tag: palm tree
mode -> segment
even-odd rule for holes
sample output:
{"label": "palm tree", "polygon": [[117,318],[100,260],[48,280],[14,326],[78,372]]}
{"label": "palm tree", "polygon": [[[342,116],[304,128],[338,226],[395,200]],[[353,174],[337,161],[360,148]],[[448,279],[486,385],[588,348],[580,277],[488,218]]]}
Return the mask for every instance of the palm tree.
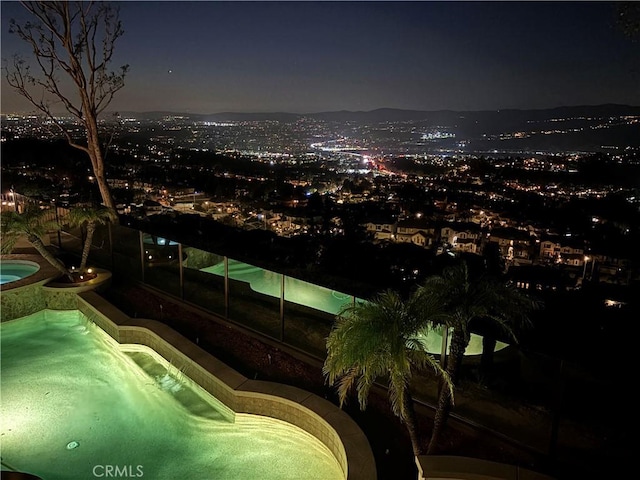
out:
{"label": "palm tree", "polygon": [[345,308],[339,313],[327,341],[327,356],[322,371],[332,386],[337,383],[340,405],[344,404],[351,389],[355,384],[360,408],[365,410],[370,389],[378,377],[387,377],[389,395],[393,412],[406,425],[415,455],[420,455],[423,450],[417,427],[413,402],[409,389],[413,369],[432,368],[437,375],[442,376],[445,385],[451,386],[448,376],[432,356],[427,353],[424,338],[420,333],[424,333],[424,308],[412,296],[405,302],[397,292],[387,290],[368,302],[359,302]]}
{"label": "palm tree", "polygon": [[[449,357],[446,368],[450,381],[455,385],[459,368],[470,339],[472,322],[483,321],[490,322],[517,343],[516,332],[529,324],[529,313],[540,306],[538,302],[521,293],[511,286],[500,282],[486,275],[476,279],[471,279],[467,263],[463,261],[457,265],[443,269],[442,275],[429,276],[414,294],[427,305],[439,304],[440,314],[430,317],[432,321],[440,324],[452,331]],[[434,421],[434,427],[427,452],[432,454],[437,446],[452,405],[451,389],[445,388],[440,390]]]}
{"label": "palm tree", "polygon": [[10,253],[20,235],[25,235],[27,239],[39,253],[46,260],[62,274],[71,277],[71,273],[62,262],[53,255],[46,247],[43,242],[43,238],[50,231],[59,229],[58,223],[54,220],[49,219],[48,209],[41,209],[35,206],[28,206],[22,214],[14,211],[2,212],[1,220],[2,232],[2,253]]}
{"label": "palm tree", "polygon": [[7,226],[12,223],[9,219],[9,214],[3,213],[1,223],[2,229],[0,241],[0,252],[2,255],[11,253],[16,243],[21,234],[14,230],[7,231]]}
{"label": "palm tree", "polygon": [[84,240],[81,260],[79,268],[80,272],[85,272],[87,261],[96,227],[99,225],[103,225],[111,221],[115,221],[117,218],[113,210],[103,207],[88,207],[75,207],[69,211],[68,220],[71,226],[86,226],[86,236]]}

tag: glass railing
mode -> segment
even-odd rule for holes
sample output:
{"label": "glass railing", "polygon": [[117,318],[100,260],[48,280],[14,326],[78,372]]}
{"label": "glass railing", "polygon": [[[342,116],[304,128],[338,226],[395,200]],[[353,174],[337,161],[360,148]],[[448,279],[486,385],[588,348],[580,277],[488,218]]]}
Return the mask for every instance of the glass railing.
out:
{"label": "glass railing", "polygon": [[93,237],[89,257],[93,263],[103,265],[111,270],[113,268],[111,254],[112,249],[111,244],[110,225],[97,225]]}
{"label": "glass railing", "polygon": [[142,266],[140,246],[140,231],[121,225],[111,225],[112,231],[113,244],[112,249],[113,267],[114,271],[128,278],[136,280],[142,280]]}
{"label": "glass railing", "polygon": [[[272,337],[279,339],[281,335],[280,292],[283,275],[278,273],[232,259],[228,259],[228,280],[229,318],[234,321]],[[211,271],[218,272],[223,265],[219,264]]]}
{"label": "glass railing", "polygon": [[181,297],[182,290],[180,274],[180,254],[181,246],[176,242],[167,239],[163,237],[142,233],[143,263],[143,274],[144,282],[152,286],[160,289],[176,297]]}
{"label": "glass railing", "polygon": [[[338,312],[343,308],[363,299],[244,262],[119,225],[111,225],[111,244],[107,229],[99,229],[93,241],[92,257],[112,266],[114,272],[141,281],[173,296],[233,322],[303,351],[322,360],[326,355],[326,340]],[[498,342],[484,342],[482,337],[474,334],[459,371],[457,394],[453,413],[473,421],[542,452],[574,452],[603,442],[578,426],[585,423],[604,430],[606,425],[602,413],[608,401],[607,392],[595,379],[591,382],[591,372],[564,365],[556,358],[524,351],[514,346]],[[427,373],[417,372],[412,382],[412,392],[417,399],[433,405],[437,398],[437,382]],[[426,340],[430,352],[439,360],[443,347],[443,330],[435,327]],[[64,240],[65,236],[73,237],[76,232],[67,232],[62,238],[66,249],[81,252],[80,241]],[[484,351],[491,345],[492,352]]]}
{"label": "glass railing", "polygon": [[219,264],[224,264],[225,257],[193,247],[183,246],[183,299],[207,310],[222,316],[227,316],[226,305],[224,269],[222,275],[210,272],[207,270]]}

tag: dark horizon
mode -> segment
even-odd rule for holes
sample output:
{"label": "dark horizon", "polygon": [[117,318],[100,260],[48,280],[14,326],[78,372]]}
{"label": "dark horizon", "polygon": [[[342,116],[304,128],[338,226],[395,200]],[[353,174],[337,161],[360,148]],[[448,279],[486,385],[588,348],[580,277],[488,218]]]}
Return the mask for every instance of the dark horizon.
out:
{"label": "dark horizon", "polygon": [[[155,110],[132,110],[126,109],[119,111],[112,109],[103,112],[101,119],[114,114],[159,114],[205,116],[214,116],[227,114],[248,116],[253,115],[279,115],[306,116],[341,113],[365,114],[386,111],[414,113],[483,113],[506,112],[539,112],[566,109],[594,108],[615,107],[635,109],[640,108],[640,104],[616,103],[601,103],[597,104],[563,105],[549,107],[533,108],[503,108],[476,110],[457,110],[444,108],[435,110],[425,110],[405,108],[383,107],[378,107],[366,110],[329,110],[309,112],[274,111],[243,111],[190,112],[180,109],[170,110],[161,109]],[[40,114],[33,110],[22,112],[0,112],[1,115],[21,115]],[[66,115],[67,111],[59,111],[59,115]]]}
{"label": "dark horizon", "polygon": [[[187,112],[179,110],[151,110],[147,111],[125,110],[117,113],[126,113],[148,114],[157,113],[180,114],[188,114],[201,116],[231,114],[246,115],[258,114],[262,115],[273,114],[278,114],[297,115],[301,116],[308,115],[316,115],[334,113],[369,113],[381,111],[394,111],[424,113],[438,113],[442,112],[465,113],[501,112],[514,111],[546,111],[563,109],[586,108],[615,107],[640,108],[640,104],[601,103],[599,104],[563,105],[552,107],[530,108],[503,108],[479,110],[458,110],[443,108],[444,109],[431,110],[409,109],[389,107],[379,107],[366,110],[334,110],[307,112],[265,111],[249,111],[245,112],[233,111],[223,111],[203,113],[199,113]],[[106,115],[116,113],[114,110],[105,112]]]}

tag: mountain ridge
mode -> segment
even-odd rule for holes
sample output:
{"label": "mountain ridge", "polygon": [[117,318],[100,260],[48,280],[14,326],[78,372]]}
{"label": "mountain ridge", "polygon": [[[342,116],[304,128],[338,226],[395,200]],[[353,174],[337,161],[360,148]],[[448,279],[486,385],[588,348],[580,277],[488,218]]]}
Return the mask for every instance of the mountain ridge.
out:
{"label": "mountain ridge", "polygon": [[414,120],[421,117],[431,117],[440,118],[452,116],[463,116],[520,115],[524,114],[535,117],[544,117],[552,113],[574,114],[583,114],[588,111],[602,115],[640,115],[640,106],[607,103],[609,104],[562,106],[538,109],[507,109],[485,110],[453,110],[449,109],[433,110],[419,110],[390,108],[384,107],[371,110],[345,110],[308,113],[272,112],[221,112],[205,114],[174,111],[148,111],[144,112],[130,111],[119,112],[121,116],[150,119],[157,119],[168,116],[181,117],[206,121],[242,120],[246,121],[259,120],[294,121],[303,118],[311,118],[340,121],[349,120],[398,121],[399,119]]}

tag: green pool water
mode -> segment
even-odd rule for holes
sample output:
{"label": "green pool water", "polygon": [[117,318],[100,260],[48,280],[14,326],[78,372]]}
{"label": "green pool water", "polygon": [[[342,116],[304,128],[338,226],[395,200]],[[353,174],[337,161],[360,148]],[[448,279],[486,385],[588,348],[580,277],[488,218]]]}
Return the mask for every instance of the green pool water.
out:
{"label": "green pool water", "polygon": [[[286,301],[306,306],[335,315],[345,306],[353,303],[353,296],[290,277],[285,276],[284,291],[284,297]],[[270,271],[235,260],[228,259],[228,273],[230,279],[249,283],[251,290],[280,299],[281,283],[281,274]],[[202,271],[224,277],[224,262],[200,269]]]}
{"label": "green pool water", "polygon": [[[443,336],[442,327],[437,327],[429,331],[427,335],[421,335],[427,351],[433,354],[440,354],[442,350]],[[483,337],[477,334],[471,333],[469,343],[465,351],[465,356],[470,356],[481,355],[483,350]],[[498,341],[497,341],[493,351],[499,351],[507,347],[508,344]],[[450,339],[447,344],[447,354],[450,350]]]}
{"label": "green pool water", "polygon": [[[338,314],[343,307],[353,304],[353,296],[293,278],[285,276],[284,289],[284,297],[286,301],[304,305],[334,315]],[[230,279],[248,283],[252,290],[276,298],[280,298],[281,281],[281,274],[235,260],[228,259],[228,274]],[[428,351],[433,354],[440,354],[443,340],[441,329],[437,328],[429,331],[424,341]],[[472,333],[469,344],[465,352],[466,356],[480,355],[483,349],[481,336]],[[224,277],[224,261],[199,270]],[[494,351],[502,350],[509,345],[498,341]]]}
{"label": "green pool water", "polygon": [[344,475],[335,457],[319,440],[301,429],[285,422],[262,416],[233,413],[188,378],[188,372],[179,372],[149,348],[138,346],[120,346],[78,311],[45,311],[1,324],[1,378],[0,434],[2,469],[28,472],[49,480],[84,480],[103,477],[201,480],[282,479],[344,479]]}

